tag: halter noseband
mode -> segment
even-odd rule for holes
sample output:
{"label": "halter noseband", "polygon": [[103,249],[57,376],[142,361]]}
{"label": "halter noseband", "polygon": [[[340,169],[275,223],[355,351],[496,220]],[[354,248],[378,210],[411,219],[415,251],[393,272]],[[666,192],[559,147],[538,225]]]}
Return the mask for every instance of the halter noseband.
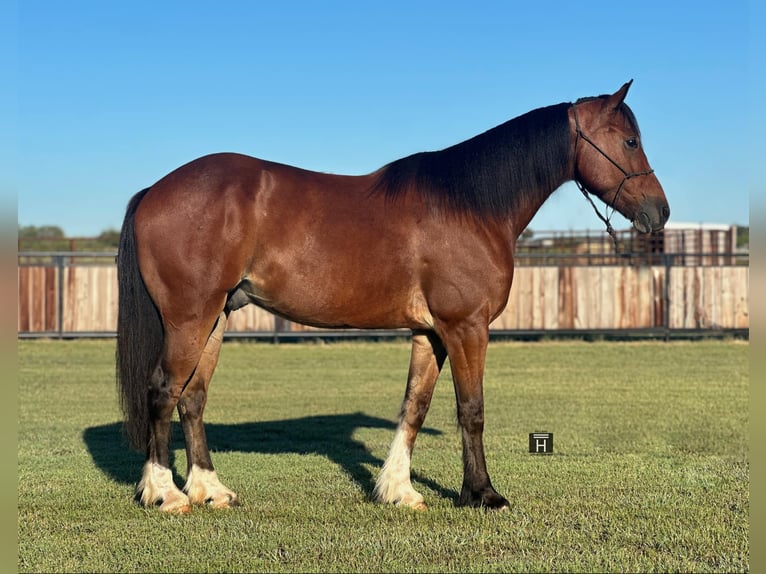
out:
{"label": "halter noseband", "polygon": [[615,245],[615,249],[619,252],[618,238],[610,222],[611,216],[614,214],[616,201],[625,184],[629,179],[640,176],[644,176],[652,174],[655,170],[651,169],[646,171],[638,172],[628,172],[604,151],[584,133],[580,127],[576,108],[577,104],[572,105],[575,124],[576,139],[575,144],[574,158],[576,163],[577,149],[577,145],[580,138],[589,144],[600,154],[619,170],[623,174],[623,178],[617,189],[611,202],[607,202],[607,207],[613,210],[606,216],[601,214],[589,194],[593,194],[579,180],[575,174],[574,180],[577,186],[590,203],[598,217],[605,223],[607,232],[612,238]]}

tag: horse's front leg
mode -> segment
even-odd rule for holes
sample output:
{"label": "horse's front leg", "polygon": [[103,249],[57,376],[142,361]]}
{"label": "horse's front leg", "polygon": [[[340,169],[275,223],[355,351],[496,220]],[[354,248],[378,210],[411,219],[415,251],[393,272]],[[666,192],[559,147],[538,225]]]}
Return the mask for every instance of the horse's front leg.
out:
{"label": "horse's front leg", "polygon": [[464,477],[459,502],[460,506],[483,507],[495,509],[507,509],[511,506],[506,499],[497,493],[491,483],[486,464],[483,442],[484,414],[483,383],[484,366],[489,335],[488,326],[484,321],[462,323],[449,327],[442,336],[449,354],[457,403],[457,415],[462,434]]}
{"label": "horse's front leg", "polygon": [[414,332],[412,340],[412,351],[406,393],[402,405],[399,423],[388,455],[375,486],[375,497],[381,502],[402,505],[421,510],[427,510],[422,495],[415,490],[411,483],[410,468],[412,451],[417,434],[422,426],[430,404],[436,381],[445,360],[446,352],[441,342],[433,332]]}
{"label": "horse's front leg", "polygon": [[226,314],[222,311],[213,331],[208,339],[199,362],[192,378],[184,390],[178,403],[178,410],[184,434],[187,457],[187,480],[184,489],[193,505],[207,503],[216,508],[226,508],[238,505],[238,499],[236,494],[221,484],[214,469],[210,455],[203,423],[203,414],[206,403],[208,386],[218,360],[227,318]]}

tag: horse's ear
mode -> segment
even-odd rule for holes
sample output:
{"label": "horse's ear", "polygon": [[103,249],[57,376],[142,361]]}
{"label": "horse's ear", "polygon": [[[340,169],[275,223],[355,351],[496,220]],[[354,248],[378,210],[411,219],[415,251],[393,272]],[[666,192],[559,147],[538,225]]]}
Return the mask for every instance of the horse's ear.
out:
{"label": "horse's ear", "polygon": [[626,83],[615,93],[608,97],[605,107],[610,111],[617,110],[622,103],[625,99],[630,88],[632,84],[633,80],[631,79]]}

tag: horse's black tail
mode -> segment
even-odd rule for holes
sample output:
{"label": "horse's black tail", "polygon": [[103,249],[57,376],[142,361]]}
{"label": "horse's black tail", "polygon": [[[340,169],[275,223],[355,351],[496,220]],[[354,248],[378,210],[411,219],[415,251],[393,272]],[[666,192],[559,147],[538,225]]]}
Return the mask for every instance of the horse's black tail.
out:
{"label": "horse's black tail", "polygon": [[148,395],[149,381],[158,363],[164,339],[164,331],[159,313],[150,296],[139,270],[134,233],[134,218],[137,207],[149,189],[145,189],[134,196],[129,203],[121,231],[117,262],[118,296],[118,311],[116,365],[120,403],[124,416],[124,430],[132,448],[143,451],[147,448],[149,439],[149,399]]}

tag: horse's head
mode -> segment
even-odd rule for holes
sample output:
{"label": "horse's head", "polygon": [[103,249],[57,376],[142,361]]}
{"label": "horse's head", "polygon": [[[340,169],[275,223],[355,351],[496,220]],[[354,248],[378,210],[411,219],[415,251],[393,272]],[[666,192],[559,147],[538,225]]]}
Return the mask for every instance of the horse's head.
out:
{"label": "horse's head", "polygon": [[575,180],[581,188],[595,195],[630,220],[638,231],[645,233],[662,230],[670,214],[668,203],[662,187],[652,170],[644,153],[639,130],[635,117],[624,101],[632,80],[612,95],[579,100],[570,110],[570,121],[574,134],[574,166]]}

